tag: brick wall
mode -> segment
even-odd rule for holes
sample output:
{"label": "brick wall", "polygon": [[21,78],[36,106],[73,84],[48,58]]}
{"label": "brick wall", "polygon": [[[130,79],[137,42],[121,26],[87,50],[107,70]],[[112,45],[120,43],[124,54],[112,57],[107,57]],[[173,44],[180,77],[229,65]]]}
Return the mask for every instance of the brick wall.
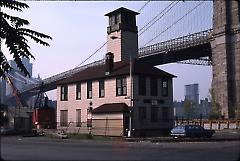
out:
{"label": "brick wall", "polygon": [[[127,31],[117,31],[112,33],[107,36],[107,52],[112,52],[114,55],[114,62],[129,60],[130,55],[132,55],[132,58],[138,58],[138,37],[137,33],[135,33]],[[116,39],[111,39],[112,36],[117,37]]]}
{"label": "brick wall", "polygon": [[[173,98],[172,81],[170,78],[168,81],[168,89],[169,93],[168,97],[163,97],[161,94],[161,89],[162,79],[158,77],[158,96],[150,96],[150,77],[147,77],[146,81],[147,91],[146,96],[139,96],[138,91],[138,76],[133,76],[133,99],[134,97],[133,106],[134,106],[133,113],[134,117],[133,118],[133,126],[138,129],[145,128],[153,129],[156,128],[169,128],[173,126],[172,120],[173,118]],[[113,103],[125,103],[130,107],[130,77],[127,77],[127,96],[116,96],[116,78],[105,80],[105,98],[99,98],[99,81],[93,81],[92,87],[93,91],[93,95],[92,99],[87,99],[87,89],[86,82],[81,83],[81,100],[76,100],[76,84],[72,84],[68,86],[68,101],[60,101],[60,86],[58,86],[57,91],[58,96],[57,97],[57,122],[60,122],[60,110],[68,110],[68,122],[76,122],[77,119],[76,114],[76,109],[81,109],[81,121],[86,123],[87,119],[87,108],[89,107],[89,103],[92,102],[92,108],[96,108],[104,104]],[[163,103],[157,105],[159,109],[158,118],[160,119],[155,123],[150,122],[151,108],[151,103],[144,103],[144,99],[157,100],[163,100]],[[138,113],[139,111],[138,106],[147,106],[147,117],[149,119],[145,122],[139,122]],[[162,122],[162,108],[167,107],[169,108],[169,114],[170,122]],[[75,124],[71,124],[70,126],[75,126]]]}

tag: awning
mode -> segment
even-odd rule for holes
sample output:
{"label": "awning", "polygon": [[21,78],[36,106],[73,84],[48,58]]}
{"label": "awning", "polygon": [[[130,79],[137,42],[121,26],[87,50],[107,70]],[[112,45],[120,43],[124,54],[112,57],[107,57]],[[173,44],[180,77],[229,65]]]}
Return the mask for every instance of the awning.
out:
{"label": "awning", "polygon": [[93,115],[94,114],[107,113],[118,113],[129,112],[129,107],[124,103],[114,103],[110,104],[104,104],[92,110]]}

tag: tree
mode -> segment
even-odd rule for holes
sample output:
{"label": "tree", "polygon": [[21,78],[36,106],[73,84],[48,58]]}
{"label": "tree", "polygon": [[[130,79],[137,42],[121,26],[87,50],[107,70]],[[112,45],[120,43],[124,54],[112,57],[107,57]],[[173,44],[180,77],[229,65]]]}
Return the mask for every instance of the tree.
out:
{"label": "tree", "polygon": [[[30,29],[24,28],[24,25],[29,25],[29,22],[27,20],[17,17],[11,16],[5,13],[1,12],[0,13],[0,36],[1,40],[5,40],[5,44],[17,65],[20,70],[21,71],[26,75],[24,76],[29,76],[29,74],[27,70],[22,62],[21,58],[25,57],[25,58],[29,59],[34,57],[30,51],[30,47],[28,44],[28,40],[29,38],[40,44],[44,46],[48,46],[50,45],[46,42],[42,40],[43,38],[48,39],[53,39],[49,36],[44,34]],[[21,12],[22,12],[22,9],[30,8],[29,7],[26,3],[19,2],[12,0],[0,0],[0,8],[5,7],[3,8],[7,8]],[[0,49],[0,77],[4,77],[7,72],[12,69],[9,64],[6,57],[2,51]]]}
{"label": "tree", "polygon": [[220,119],[221,115],[220,109],[220,105],[217,100],[216,96],[213,90],[214,89],[210,89],[209,91],[210,95],[210,99],[212,107],[209,115],[209,119]]}
{"label": "tree", "polygon": [[236,115],[235,117],[238,121],[240,118],[240,103],[238,106],[236,106],[235,110],[236,112],[235,111]]}

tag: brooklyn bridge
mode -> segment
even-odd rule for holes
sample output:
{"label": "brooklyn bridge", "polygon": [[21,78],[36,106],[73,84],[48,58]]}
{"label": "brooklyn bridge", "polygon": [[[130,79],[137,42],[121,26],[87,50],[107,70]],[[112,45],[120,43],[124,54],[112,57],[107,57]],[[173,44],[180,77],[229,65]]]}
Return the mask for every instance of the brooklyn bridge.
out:
{"label": "brooklyn bridge", "polygon": [[[221,114],[225,116],[225,118],[235,118],[236,107],[240,107],[240,8],[240,2],[236,0],[230,1],[196,1],[193,3],[182,1],[172,1],[162,10],[157,9],[157,7],[151,9],[151,14],[156,16],[150,19],[143,16],[150,13],[145,11],[145,9],[151,2],[147,1],[143,7],[139,10],[138,29],[139,48],[138,53],[138,59],[143,63],[153,64],[153,66],[177,62],[196,65],[203,65],[212,66],[213,70],[213,76],[212,87],[217,101],[221,108]],[[94,62],[86,65],[79,66],[64,72],[49,77],[38,83],[31,83],[26,87],[19,90],[20,94],[26,98],[30,97],[37,94],[41,88],[44,92],[56,89],[56,82],[60,80],[68,77],[78,72],[91,66],[95,66],[104,63],[104,60],[98,60]],[[168,16],[171,12],[183,13],[178,15],[174,15],[170,18],[167,18],[173,20],[159,28],[159,32],[155,33],[149,32],[152,26],[156,24],[163,24],[164,18]],[[179,33],[178,31],[179,25],[184,20],[186,26],[194,26],[192,30]],[[195,21],[203,21],[199,23],[205,23],[205,19],[210,19],[212,19],[212,24],[204,27],[197,26]],[[206,10],[210,4],[212,12]],[[145,22],[143,26],[140,22]],[[177,34],[173,35],[174,30]],[[193,19],[194,15],[198,15]],[[145,41],[147,37],[149,39]]]}

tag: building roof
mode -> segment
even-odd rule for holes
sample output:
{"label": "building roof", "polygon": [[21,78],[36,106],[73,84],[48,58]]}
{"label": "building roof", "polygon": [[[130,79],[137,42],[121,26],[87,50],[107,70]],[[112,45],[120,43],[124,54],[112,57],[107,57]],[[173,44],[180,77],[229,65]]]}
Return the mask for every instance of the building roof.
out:
{"label": "building roof", "polygon": [[104,104],[92,110],[92,113],[95,114],[110,113],[119,113],[126,112],[130,109],[129,108],[125,103],[112,103],[110,104]]}
{"label": "building roof", "polygon": [[121,7],[117,9],[106,14],[105,15],[105,16],[109,16],[117,13],[127,13],[135,15],[138,15],[139,13],[128,9],[123,7]]}
{"label": "building roof", "polygon": [[[120,76],[125,75],[129,75],[130,73],[130,62],[128,61],[122,61],[118,62],[115,62],[113,67],[113,71],[108,75],[105,74],[106,68],[105,69],[105,64],[98,65],[86,68],[87,69],[82,70],[75,74],[71,76],[57,82],[57,85],[64,84],[70,84],[78,82],[92,80],[103,79]],[[166,78],[170,78],[177,77],[173,75],[155,67],[140,63],[140,62],[135,60],[133,63],[132,74],[135,75],[145,75],[161,77]]]}

